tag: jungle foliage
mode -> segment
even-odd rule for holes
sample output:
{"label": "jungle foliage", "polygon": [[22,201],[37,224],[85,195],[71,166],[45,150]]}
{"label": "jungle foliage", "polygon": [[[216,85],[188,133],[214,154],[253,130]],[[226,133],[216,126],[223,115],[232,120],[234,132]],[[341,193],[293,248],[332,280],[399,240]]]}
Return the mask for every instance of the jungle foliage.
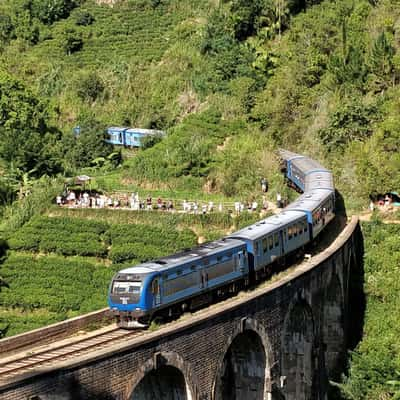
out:
{"label": "jungle foliage", "polygon": [[367,310],[365,318],[363,339],[351,356],[349,375],[341,387],[346,399],[359,400],[392,399],[400,399],[400,349],[398,341],[400,330],[397,314],[400,297],[400,287],[398,278],[400,255],[400,244],[398,238],[400,234],[400,226],[383,224],[378,218],[372,222],[363,224],[363,230],[366,250],[364,267],[365,271],[365,289],[367,296]]}

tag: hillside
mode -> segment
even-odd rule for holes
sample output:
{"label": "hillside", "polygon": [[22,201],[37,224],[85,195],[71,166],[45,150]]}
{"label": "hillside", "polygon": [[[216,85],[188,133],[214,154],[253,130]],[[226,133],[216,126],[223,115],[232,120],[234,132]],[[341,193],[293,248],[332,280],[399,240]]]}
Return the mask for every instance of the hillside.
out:
{"label": "hillside", "polygon": [[[131,220],[123,213],[62,213],[51,204],[63,188],[65,178],[88,173],[96,190],[148,193],[180,201],[185,198],[232,202],[260,197],[259,179],[265,175],[270,183],[269,200],[274,201],[276,193],[291,197],[282,179],[275,154],[278,146],[309,155],[333,170],[336,186],[343,197],[348,215],[368,207],[368,195],[400,189],[400,0],[279,0],[230,1],[186,0],[122,0],[110,6],[90,0],[5,0],[0,5],[0,232],[10,248],[0,270],[13,289],[2,289],[0,317],[12,323],[10,334],[104,306],[104,294],[111,274],[125,262],[131,263],[156,255],[155,245],[131,247],[123,240],[123,230],[140,239],[144,230],[156,225],[184,246],[194,243],[200,235],[211,239],[230,228],[233,220],[226,214],[209,219],[176,220],[173,216],[158,220],[139,215]],[[355,352],[343,389],[348,399],[388,399],[399,397],[397,322],[392,317],[398,312],[395,282],[398,248],[387,236],[398,237],[395,227],[384,228],[377,221],[363,227],[366,235],[366,290],[368,297],[365,331],[367,335]],[[104,143],[104,128],[113,124],[166,130],[167,138],[140,151],[115,148]],[[79,292],[68,284],[61,300],[53,293],[63,280],[79,283]],[[178,250],[173,242],[159,244],[166,253]],[[31,287],[29,298],[21,296],[23,286]],[[79,125],[82,133],[75,138],[72,128]],[[31,281],[26,276],[32,269],[37,272]],[[26,320],[15,318],[20,311],[25,312]],[[75,234],[66,237],[65,227]]]}

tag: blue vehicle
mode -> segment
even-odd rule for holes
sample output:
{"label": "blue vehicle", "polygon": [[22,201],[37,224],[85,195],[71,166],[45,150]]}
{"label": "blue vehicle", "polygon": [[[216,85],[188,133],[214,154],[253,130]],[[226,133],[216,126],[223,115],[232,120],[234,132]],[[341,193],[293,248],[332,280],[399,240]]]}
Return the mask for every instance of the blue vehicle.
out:
{"label": "blue vehicle", "polygon": [[289,182],[303,194],[279,214],[272,216],[231,234],[226,238],[205,244],[186,251],[119,271],[113,278],[110,287],[108,301],[120,327],[129,328],[146,326],[156,315],[171,317],[180,314],[187,309],[194,309],[205,304],[209,304],[230,293],[235,293],[240,289],[269,276],[286,257],[298,251],[317,237],[335,216],[335,197],[333,180],[331,172],[312,159],[281,149],[280,154],[284,164],[285,175]]}
{"label": "blue vehicle", "polygon": [[110,288],[109,297],[109,306],[116,316],[118,324],[122,327],[129,328],[146,325],[153,317],[161,312],[170,316],[179,314],[186,309],[195,309],[201,305],[212,301],[213,297],[225,295],[226,290],[235,291],[248,284],[249,267],[246,246],[243,242],[233,239],[226,238],[204,244],[189,250],[119,271],[113,278]]}
{"label": "blue vehicle", "polygon": [[134,128],[120,127],[110,127],[106,129],[109,137],[105,142],[115,145],[121,145],[127,147],[141,147],[144,138],[153,136],[157,136],[162,137],[166,135],[164,131],[149,129]]}
{"label": "blue vehicle", "polygon": [[281,258],[306,245],[310,240],[310,232],[308,226],[307,219],[303,212],[293,211],[286,211],[268,218],[234,233],[228,237],[239,239],[245,242],[250,259],[251,271],[254,271],[255,279],[258,280],[274,272],[272,268],[277,265],[277,261]]}

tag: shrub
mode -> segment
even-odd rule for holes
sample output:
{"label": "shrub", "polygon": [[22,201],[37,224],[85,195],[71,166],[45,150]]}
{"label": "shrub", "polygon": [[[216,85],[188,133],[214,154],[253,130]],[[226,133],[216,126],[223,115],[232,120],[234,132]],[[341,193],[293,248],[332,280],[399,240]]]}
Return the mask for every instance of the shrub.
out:
{"label": "shrub", "polygon": [[97,73],[93,72],[90,72],[80,77],[77,89],[77,93],[78,97],[85,101],[89,101],[94,102],[97,98],[101,96],[105,89],[104,83]]}
{"label": "shrub", "polygon": [[73,29],[67,29],[63,34],[60,41],[60,45],[63,50],[65,54],[70,55],[82,49],[83,45],[83,41],[82,34],[78,32]]}
{"label": "shrub", "polygon": [[141,243],[126,243],[113,246],[109,254],[109,258],[111,259],[113,263],[119,263],[135,259],[141,262],[149,261],[157,258],[164,255],[169,255],[157,247],[150,245],[145,245]]}
{"label": "shrub", "polygon": [[95,19],[89,12],[85,11],[81,11],[77,13],[75,17],[75,21],[76,25],[81,26],[87,26],[92,24],[95,20]]}
{"label": "shrub", "polygon": [[33,16],[37,17],[39,20],[45,24],[51,25],[54,22],[64,18],[68,17],[70,12],[76,5],[73,0],[33,0],[31,8]]}

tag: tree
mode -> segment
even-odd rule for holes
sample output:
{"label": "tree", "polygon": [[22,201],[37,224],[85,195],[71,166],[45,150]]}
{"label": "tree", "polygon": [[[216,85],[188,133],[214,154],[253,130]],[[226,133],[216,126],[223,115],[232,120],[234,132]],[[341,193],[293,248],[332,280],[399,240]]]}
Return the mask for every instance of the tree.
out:
{"label": "tree", "polygon": [[381,82],[380,87],[383,88],[387,87],[394,74],[394,64],[393,60],[395,52],[395,50],[391,44],[386,36],[385,32],[382,32],[377,38],[373,45],[371,53],[369,59],[369,64],[371,71]]}
{"label": "tree", "polygon": [[106,137],[105,127],[95,119],[94,115],[86,114],[82,114],[78,119],[77,123],[80,127],[80,133],[78,136],[68,135],[64,141],[64,147],[68,150],[65,158],[68,164],[68,168],[74,171],[78,168],[91,166],[93,161],[94,160],[102,157],[106,159],[113,151],[113,146],[105,142]]}
{"label": "tree", "polygon": [[233,24],[234,33],[237,40],[241,41],[252,35],[256,33],[257,29],[257,22],[262,10],[262,1],[260,0],[251,1],[251,2],[244,0],[234,0],[231,7]]}
{"label": "tree", "polygon": [[96,72],[89,72],[84,75],[80,79],[78,83],[77,94],[81,99],[85,101],[89,101],[93,102],[104,92],[105,88],[104,84],[102,80]]}
{"label": "tree", "polygon": [[47,112],[46,108],[31,91],[30,91],[19,81],[7,73],[2,72],[0,75],[0,158],[4,160],[9,167],[18,168],[24,172],[35,170],[35,177],[45,173],[50,174],[59,171],[60,162],[59,158],[60,154],[57,141],[60,137],[60,133],[47,127],[46,121],[47,117]]}
{"label": "tree", "polygon": [[77,4],[72,0],[33,0],[31,8],[32,15],[38,19],[45,24],[50,25],[56,21],[60,20],[69,16],[70,12]]}
{"label": "tree", "polygon": [[14,31],[14,27],[12,23],[11,17],[7,15],[0,15],[0,43],[6,43],[13,37]]}
{"label": "tree", "polygon": [[329,118],[329,123],[328,127],[320,130],[319,135],[324,145],[326,145],[329,151],[338,150],[342,151],[348,143],[355,141],[361,141],[365,140],[371,136],[373,132],[372,123],[380,118],[376,106],[365,106],[358,102],[354,101],[351,103],[345,104],[332,113]]}
{"label": "tree", "polygon": [[74,29],[66,29],[64,32],[60,41],[60,45],[64,51],[66,55],[70,55],[82,49],[83,45],[83,43],[82,34]]}
{"label": "tree", "polygon": [[95,20],[95,19],[89,12],[85,11],[81,11],[75,15],[75,21],[76,25],[81,26],[87,26],[92,24]]}

